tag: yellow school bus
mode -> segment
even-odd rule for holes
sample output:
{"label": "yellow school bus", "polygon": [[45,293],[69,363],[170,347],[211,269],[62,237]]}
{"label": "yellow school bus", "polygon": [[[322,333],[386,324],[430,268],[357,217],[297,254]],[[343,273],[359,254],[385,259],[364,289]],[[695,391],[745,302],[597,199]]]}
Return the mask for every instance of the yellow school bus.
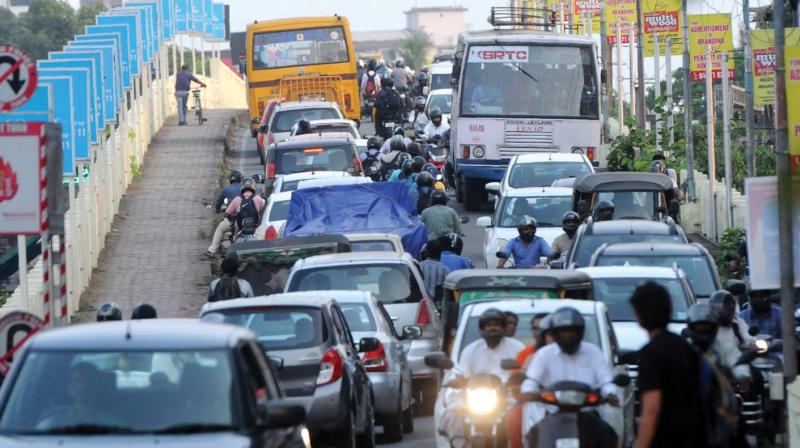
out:
{"label": "yellow school bus", "polygon": [[251,131],[255,137],[263,111],[271,99],[286,101],[320,100],[337,102],[346,118],[360,121],[360,99],[357,76],[357,60],[348,20],[341,16],[296,18],[257,22],[248,25],[246,36],[248,102],[251,119]]}

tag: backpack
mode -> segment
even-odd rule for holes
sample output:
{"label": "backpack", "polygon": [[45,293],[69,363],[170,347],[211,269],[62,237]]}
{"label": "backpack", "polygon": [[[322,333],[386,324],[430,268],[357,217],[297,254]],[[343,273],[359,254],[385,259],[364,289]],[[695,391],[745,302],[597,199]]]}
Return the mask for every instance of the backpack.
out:
{"label": "backpack", "polygon": [[234,277],[222,276],[215,286],[212,297],[208,301],[217,301],[234,299],[242,296],[240,285],[237,277],[233,276]]}
{"label": "backpack", "polygon": [[421,214],[424,209],[430,205],[430,197],[433,189],[428,187],[423,187],[422,189],[418,189],[419,197],[416,206],[418,214]]}
{"label": "backpack", "polygon": [[394,89],[385,89],[385,93],[379,97],[378,102],[378,109],[383,112],[384,117],[395,117],[399,112],[399,97],[397,91]]}
{"label": "backpack", "polygon": [[248,198],[242,197],[240,208],[236,216],[236,226],[240,229],[242,234],[247,235],[251,235],[255,233],[255,231],[259,224],[259,213],[255,201],[254,202],[255,195],[252,195]]}
{"label": "backpack", "polygon": [[734,437],[738,426],[738,404],[734,390],[728,376],[715,364],[700,354],[700,382],[703,410],[706,417],[707,440],[710,447],[718,447],[727,446]]}
{"label": "backpack", "polygon": [[380,173],[383,178],[388,179],[394,170],[401,168],[400,157],[401,152],[398,152],[393,159],[389,162],[381,161],[380,166]]}
{"label": "backpack", "polygon": [[377,86],[375,81],[374,76],[371,76],[367,75],[367,80],[365,88],[365,93],[367,97],[371,97],[375,95],[377,91]]}

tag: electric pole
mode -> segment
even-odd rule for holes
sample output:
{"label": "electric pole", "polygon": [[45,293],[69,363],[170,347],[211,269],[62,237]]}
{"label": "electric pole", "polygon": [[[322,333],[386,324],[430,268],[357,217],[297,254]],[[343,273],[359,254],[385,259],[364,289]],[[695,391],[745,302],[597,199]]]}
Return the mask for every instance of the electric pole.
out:
{"label": "electric pole", "polygon": [[642,13],[641,0],[636,0],[636,13],[637,19],[636,23],[637,29],[637,61],[638,79],[637,102],[636,108],[638,121],[639,126],[643,129],[645,128],[646,113],[645,96],[644,67],[643,34]]}
{"label": "electric pole", "polygon": [[691,90],[689,40],[688,13],[687,4],[687,0],[681,0],[682,28],[683,50],[683,84],[684,118],[684,136],[686,149],[687,171],[687,198],[692,201],[696,199],[694,176],[693,120],[693,104]]}

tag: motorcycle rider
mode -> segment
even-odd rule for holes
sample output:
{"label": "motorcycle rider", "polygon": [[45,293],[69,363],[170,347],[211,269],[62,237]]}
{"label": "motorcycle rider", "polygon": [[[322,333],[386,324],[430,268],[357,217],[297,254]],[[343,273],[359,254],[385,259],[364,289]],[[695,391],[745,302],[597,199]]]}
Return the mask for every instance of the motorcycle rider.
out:
{"label": "motorcycle rider", "polygon": [[658,155],[654,155],[652,160],[650,164],[650,172],[669,176],[672,182],[672,186],[674,197],[679,200],[683,199],[682,193],[678,186],[676,178],[672,178],[669,174],[666,167],[665,160],[656,158]]}
{"label": "motorcycle rider", "polygon": [[[442,263],[449,268],[451,272],[461,269],[471,269],[475,267],[469,258],[461,256],[463,248],[463,240],[458,233],[451,233],[446,239],[447,244],[445,249],[442,253],[440,259]],[[438,240],[441,242],[445,241],[442,237]]]}
{"label": "motorcycle rider", "polygon": [[593,218],[594,222],[606,221],[613,220],[615,208],[613,202],[606,200],[600,200],[596,206]]}
{"label": "motorcycle rider", "polygon": [[387,181],[404,181],[408,179],[412,179],[415,181],[416,178],[414,168],[414,164],[413,159],[409,158],[404,158],[404,159],[400,166],[400,168],[393,170]]}
{"label": "motorcycle rider", "polygon": [[438,168],[434,164],[430,163],[423,164],[422,170],[429,172],[432,176],[434,180],[434,189],[445,191],[446,187],[443,181],[443,177]]}
{"label": "motorcycle rider", "polygon": [[381,85],[381,79],[379,75],[376,71],[375,62],[374,60],[370,60],[365,71],[362,75],[360,85],[362,98],[366,101],[374,101],[380,91]]}
{"label": "motorcycle rider", "polygon": [[367,150],[359,156],[364,170],[367,175],[373,171],[377,174],[369,176],[375,181],[379,181],[381,164],[380,157],[380,150],[381,144],[380,137],[372,136],[367,140]]}
{"label": "motorcycle rider", "polygon": [[743,320],[751,327],[758,327],[759,333],[769,335],[776,339],[782,339],[782,311],[781,307],[773,304],[771,298],[771,291],[767,290],[754,290],[749,293],[749,299],[750,307],[740,312],[739,318]]}
{"label": "motorcycle rider", "polygon": [[407,91],[409,88],[409,84],[413,83],[413,77],[405,68],[405,64],[403,58],[398,58],[395,63],[394,71],[393,69],[392,74],[392,79],[394,83],[395,88],[399,91]]}
{"label": "motorcycle rider", "polygon": [[710,298],[709,303],[716,309],[719,327],[717,331],[716,339],[713,345],[714,350],[719,354],[723,365],[732,369],[741,355],[741,349],[753,349],[756,339],[749,334],[749,327],[745,321],[741,319],[736,319],[735,306],[736,308],[736,300],[731,293],[725,290],[720,290],[713,293]]}
{"label": "motorcycle rider", "polygon": [[424,110],[425,109],[426,99],[422,96],[417,96],[415,100],[415,109],[410,119],[413,128],[418,137],[423,134],[425,129],[430,120]]}
{"label": "motorcycle rider", "polygon": [[221,264],[221,268],[223,275],[215,279],[209,284],[208,291],[208,301],[211,302],[241,298],[248,298],[254,296],[252,287],[248,281],[237,276],[239,265],[235,258],[226,257]]}
{"label": "motorcycle rider", "polygon": [[416,205],[417,213],[421,214],[423,210],[430,205],[430,196],[434,188],[433,189],[434,180],[428,171],[422,171],[416,174],[416,184],[419,197]]}
{"label": "motorcycle rider", "polygon": [[406,150],[406,146],[403,141],[399,136],[393,136],[389,141],[389,150],[385,153],[381,151],[380,161],[382,177],[386,178],[394,175],[395,171],[401,168],[404,159],[403,155],[407,155]]}
{"label": "motorcycle rider", "polygon": [[[469,378],[478,374],[490,374],[496,376],[506,383],[512,373],[501,368],[501,360],[506,359],[513,359],[525,347],[523,343],[513,338],[506,337],[506,318],[503,312],[496,308],[490,308],[481,314],[478,323],[481,338],[471,343],[464,348],[459,358],[459,362],[454,371],[455,375],[451,383],[465,383]],[[469,446],[465,433],[463,409],[463,400],[454,399],[449,396],[445,397],[445,407],[440,424],[440,430],[446,434],[454,447],[464,447]],[[505,446],[500,442],[497,446]],[[498,435],[499,440],[504,438]],[[447,392],[455,392],[451,389]]]}
{"label": "motorcycle rider", "polygon": [[428,241],[444,237],[448,237],[453,233],[462,234],[461,223],[457,212],[452,208],[448,206],[449,197],[444,191],[439,190],[435,190],[431,193],[430,202],[430,206],[425,209],[420,216],[420,222],[425,225],[428,231],[427,237]]}
{"label": "motorcycle rider", "polygon": [[416,82],[412,90],[412,94],[417,97],[423,97],[424,99],[425,93],[425,88],[428,83],[428,74],[422,71],[417,74]]}
{"label": "motorcycle rider", "polygon": [[[237,240],[246,241],[252,239],[255,228],[259,226],[260,220],[259,218],[264,210],[266,202],[262,196],[256,194],[256,185],[255,180],[249,177],[242,180],[240,187],[240,195],[232,200],[225,211],[225,216],[234,221],[233,226],[237,236]],[[250,204],[254,205],[256,213],[250,213]]]}
{"label": "motorcycle rider", "polygon": [[558,259],[568,252],[574,240],[577,229],[580,224],[580,219],[578,214],[573,211],[567,211],[562,217],[562,229],[564,233],[555,238],[553,242],[552,249],[553,254],[551,256],[552,259]]}
{"label": "motorcycle rider", "polygon": [[435,107],[430,110],[430,122],[426,126],[423,131],[425,135],[428,139],[432,139],[437,136],[442,137],[445,132],[450,129],[449,124],[443,122],[441,109]]}
{"label": "motorcycle rider", "polygon": [[[222,206],[227,198],[229,204],[240,194],[240,185],[242,178],[242,174],[237,170],[231,170],[229,177],[229,185],[221,190],[214,204],[214,209],[216,213],[222,212]],[[232,220],[227,218],[223,218],[217,227],[214,233],[211,244],[207,250],[206,255],[213,257],[218,251],[225,233],[232,230]]]}
{"label": "motorcycle rider", "polygon": [[96,319],[98,322],[107,321],[113,321],[122,320],[122,312],[120,307],[116,303],[110,302],[103,302],[98,308],[96,315]]}
{"label": "motorcycle rider", "polygon": [[509,257],[514,257],[515,268],[532,268],[540,264],[540,257],[551,257],[552,251],[548,244],[543,238],[535,236],[537,224],[536,220],[532,217],[524,214],[519,220],[517,224],[517,228],[519,236],[514,238],[507,242],[503,250],[498,252],[498,262],[496,268],[503,269]]}
{"label": "motorcycle rider", "polygon": [[392,79],[388,77],[381,78],[381,90],[378,95],[375,104],[375,129],[376,133],[386,139],[390,138],[389,131],[385,128],[384,123],[390,121],[400,121],[400,114],[402,110],[402,106],[399,93],[393,87],[393,83]]}
{"label": "motorcycle rider", "polygon": [[382,78],[383,78],[387,77],[390,73],[391,72],[387,65],[386,61],[383,58],[379,59],[378,64],[376,71],[378,75]]}
{"label": "motorcycle rider", "polygon": [[150,319],[157,318],[157,312],[155,308],[151,305],[146,303],[141,303],[136,305],[132,311],[131,320]]}
{"label": "motorcycle rider", "polygon": [[[399,136],[402,140],[407,150],[409,145],[413,144],[413,140],[405,136],[405,131],[402,125],[398,125],[394,127],[393,132],[392,138]],[[391,138],[385,141],[381,147],[381,153],[385,153],[390,151],[390,144]]]}

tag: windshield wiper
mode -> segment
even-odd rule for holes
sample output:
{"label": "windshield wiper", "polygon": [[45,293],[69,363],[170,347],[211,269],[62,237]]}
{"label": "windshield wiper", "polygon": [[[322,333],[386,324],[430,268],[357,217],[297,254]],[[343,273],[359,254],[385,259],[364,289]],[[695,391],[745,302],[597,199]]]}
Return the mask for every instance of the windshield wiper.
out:
{"label": "windshield wiper", "polygon": [[232,425],[209,423],[189,423],[185,424],[181,424],[168,427],[158,430],[152,432],[156,434],[184,434],[208,432],[237,431],[239,428]]}
{"label": "windshield wiper", "polygon": [[77,424],[73,425],[68,425],[51,428],[39,431],[22,432],[26,434],[79,434],[134,434],[142,432],[129,427],[110,425],[84,424]]}
{"label": "windshield wiper", "polygon": [[[537,83],[539,83],[539,81],[528,72],[519,65],[519,63],[513,62],[511,62],[512,66],[513,66],[526,76],[532,80]],[[501,43],[497,40],[495,40],[496,45],[500,46],[503,51],[507,51]]]}

